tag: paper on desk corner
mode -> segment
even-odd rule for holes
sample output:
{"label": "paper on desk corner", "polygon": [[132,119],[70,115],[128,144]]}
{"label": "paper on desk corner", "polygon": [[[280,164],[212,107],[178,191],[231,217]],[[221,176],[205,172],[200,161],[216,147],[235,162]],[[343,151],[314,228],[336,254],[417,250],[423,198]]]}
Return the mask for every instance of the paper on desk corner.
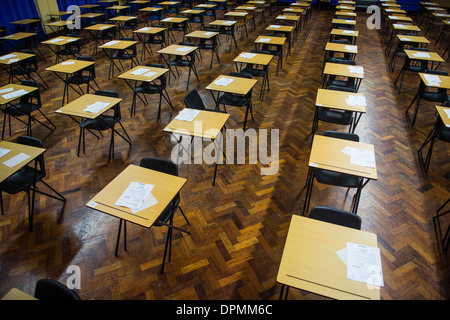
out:
{"label": "paper on desk corner", "polygon": [[372,247],[355,243],[347,242],[347,279],[353,280],[377,286],[384,286],[381,261],[380,249],[377,247]]}
{"label": "paper on desk corner", "polygon": [[155,186],[151,184],[147,184],[139,182],[132,181],[116,202],[115,205],[130,208],[131,210],[135,210],[139,211],[142,207],[148,196]]}
{"label": "paper on desk corner", "polygon": [[11,168],[20,163],[24,161],[29,158],[31,156],[24,153],[19,153],[19,154],[15,156],[4,162],[2,163],[5,165]]}

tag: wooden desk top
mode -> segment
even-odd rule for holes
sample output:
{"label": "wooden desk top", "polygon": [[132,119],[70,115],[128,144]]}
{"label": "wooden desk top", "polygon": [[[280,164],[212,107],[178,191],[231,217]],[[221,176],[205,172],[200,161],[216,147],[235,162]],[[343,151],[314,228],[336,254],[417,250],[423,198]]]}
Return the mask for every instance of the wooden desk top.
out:
{"label": "wooden desk top", "polygon": [[445,13],[441,12],[434,12],[431,14],[437,18],[443,19],[447,19],[450,18],[450,14]]}
{"label": "wooden desk top", "polygon": [[302,14],[304,10],[304,9],[294,7],[290,7],[288,8],[284,8],[282,11],[282,12],[287,13]]}
{"label": "wooden desk top", "polygon": [[232,26],[237,23],[237,21],[231,20],[217,20],[210,22],[209,25],[218,26]]}
{"label": "wooden desk top", "polygon": [[286,32],[291,32],[295,29],[294,28],[293,26],[280,25],[272,24],[273,25],[269,25],[266,29],[268,31]]}
{"label": "wooden desk top", "polygon": [[190,14],[188,15],[196,14],[200,14],[205,12],[205,10],[197,9],[189,9],[187,10],[182,11],[179,13],[186,14]]}
{"label": "wooden desk top", "polygon": [[[433,62],[444,62],[444,60],[438,53],[434,52],[425,52],[421,51],[407,50],[405,49],[404,51],[408,58],[416,60],[425,60]],[[423,54],[428,54],[429,56],[425,57],[417,56]]]}
{"label": "wooden desk top", "polygon": [[145,7],[147,8],[143,8],[139,9],[139,11],[146,12],[153,12],[162,11],[163,9],[164,8],[149,7]]}
{"label": "wooden desk top", "polygon": [[168,23],[180,23],[184,22],[188,20],[188,18],[171,17],[167,17],[167,18],[161,20],[161,22]]}
{"label": "wooden desk top", "polygon": [[[147,228],[151,227],[158,217],[186,183],[186,179],[176,176],[163,173],[145,168],[135,165],[129,165],[96,195],[86,204],[86,206],[99,211],[139,225]],[[156,199],[158,203],[150,207],[133,214],[130,208],[115,205],[116,202],[127,188],[131,182],[137,182],[155,185],[151,193]]]}
{"label": "wooden desk top", "polygon": [[226,122],[230,116],[230,114],[226,113],[217,112],[201,110],[192,122],[173,119],[164,129],[164,131],[173,133],[182,134],[187,134],[191,136],[206,138],[213,140],[215,139],[220,131],[224,126]]}
{"label": "wooden desk top", "polygon": [[62,11],[58,12],[55,12],[47,14],[50,16],[57,16],[59,17],[71,14],[75,11],[70,12]]}
{"label": "wooden desk top", "polygon": [[389,13],[398,13],[404,14],[408,13],[404,10],[395,8],[389,8],[384,10]]}
{"label": "wooden desk top", "polygon": [[[57,110],[54,112],[65,114],[71,116],[81,117],[83,118],[94,119],[103,113],[122,101],[122,98],[116,98],[98,95],[90,94],[85,94]],[[102,109],[95,113],[86,111],[82,111],[89,105],[96,103],[97,102],[104,102],[109,104]]]}
{"label": "wooden desk top", "polygon": [[[0,94],[0,105],[4,105],[27,94],[40,89],[33,87],[10,83],[10,84],[5,85],[0,88],[0,92],[4,92]],[[13,97],[9,97],[10,95],[8,94],[20,90],[24,90],[28,93],[25,93],[19,96]],[[13,90],[7,90],[5,89],[10,89],[11,87]]]}
{"label": "wooden desk top", "polygon": [[[247,63],[261,65],[267,66],[273,58],[274,56],[272,55],[256,53],[247,52],[243,52],[232,61],[242,63]],[[249,58],[243,57],[242,54],[249,54],[254,55],[253,57]]]}
{"label": "wooden desk top", "polygon": [[[161,54],[167,54],[172,55],[185,56],[199,48],[197,47],[191,46],[175,45],[171,45],[169,46],[164,48],[158,51],[157,52]],[[185,51],[180,51],[184,48],[189,48],[189,50]]]}
{"label": "wooden desk top", "polygon": [[430,44],[429,40],[424,37],[420,36],[402,35],[397,35],[398,40],[405,42],[422,43]]}
{"label": "wooden desk top", "polygon": [[337,7],[336,5],[336,10],[352,10],[352,11],[356,9],[357,8],[353,6],[343,5],[338,5]]}
{"label": "wooden desk top", "polygon": [[104,16],[104,14],[102,13],[86,13],[81,15],[78,17],[83,18],[94,18],[102,16]]}
{"label": "wooden desk top", "polygon": [[108,7],[105,9],[114,10],[124,10],[130,8],[130,6],[118,5],[114,6]]}
{"label": "wooden desk top", "polygon": [[436,6],[432,6],[434,7],[425,7],[426,10],[431,11],[447,11],[445,10],[447,9]]}
{"label": "wooden desk top", "polygon": [[355,45],[351,45],[339,43],[328,42],[326,45],[325,50],[328,51],[340,52],[356,54],[358,53],[358,47]]}
{"label": "wooden desk top", "polygon": [[[0,158],[0,182],[2,182],[28,163],[33,160],[40,155],[45,152],[46,149],[10,142],[4,140],[0,142],[0,148],[12,150]],[[21,153],[31,156],[10,167],[4,164],[4,162],[20,154]]]}
{"label": "wooden desk top", "polygon": [[296,15],[279,15],[274,19],[281,20],[294,21],[298,21],[300,20],[300,16]]}
{"label": "wooden desk top", "polygon": [[158,78],[169,71],[169,69],[143,66],[136,66],[136,67],[119,75],[118,78],[123,79],[129,80],[140,81],[150,82]]}
{"label": "wooden desk top", "polygon": [[445,126],[448,128],[450,127],[450,119],[446,112],[445,111],[449,112],[450,114],[450,108],[446,107],[439,106],[435,106],[436,109]]}
{"label": "wooden desk top", "polygon": [[341,91],[325,89],[318,89],[315,106],[320,107],[324,107],[342,110],[352,111],[356,112],[365,113],[366,111],[366,105],[350,105],[347,100],[348,100],[349,96],[355,96],[364,97],[364,95],[360,93],[350,93]]}
{"label": "wooden desk top", "polygon": [[342,76],[356,78],[362,79],[364,77],[364,73],[352,73],[350,68],[348,67],[361,67],[359,66],[351,66],[342,64],[330,63],[326,63],[325,66],[324,70],[324,74],[329,74]]}
{"label": "wooden desk top", "polygon": [[78,41],[81,39],[76,37],[59,36],[52,39],[48,40],[42,42],[42,44],[59,46],[63,46],[69,43]]}
{"label": "wooden desk top", "polygon": [[197,5],[193,8],[202,8],[211,9],[217,7],[217,5],[215,4],[201,4]]}
{"label": "wooden desk top", "polygon": [[10,22],[11,24],[24,25],[30,24],[32,23],[39,22],[42,20],[40,19],[21,19],[23,20],[13,21],[15,22]]}
{"label": "wooden desk top", "polygon": [[352,25],[356,25],[356,21],[354,20],[335,19],[332,19],[332,24],[339,24]]}
{"label": "wooden desk top", "polygon": [[290,3],[290,7],[296,7],[307,8],[311,6],[311,4],[306,2],[299,2],[301,3],[294,2],[296,3]]}
{"label": "wooden desk top", "polygon": [[20,40],[28,38],[34,36],[38,35],[37,34],[32,32],[19,32],[17,33],[16,33],[1,37],[0,39],[13,40]]}
{"label": "wooden desk top", "polygon": [[421,31],[419,27],[414,25],[407,25],[399,23],[394,23],[393,26],[394,30],[398,30],[413,31],[419,32]]}
{"label": "wooden desk top", "polygon": [[396,21],[409,22],[413,22],[412,18],[406,16],[390,15],[388,16],[389,20]]}
{"label": "wooden desk top", "polygon": [[125,40],[113,40],[108,42],[102,45],[98,47],[104,49],[117,50],[124,50],[138,43],[137,41]]}
{"label": "wooden desk top", "polygon": [[4,300],[37,300],[37,299],[30,295],[18,289],[14,288],[13,288],[1,299]]}
{"label": "wooden desk top", "polygon": [[351,36],[358,37],[359,35],[359,31],[350,30],[340,29],[332,29],[331,34],[334,35]]}
{"label": "wooden desk top", "polygon": [[446,76],[429,74],[427,75],[430,75],[434,77],[438,77],[440,80],[439,84],[435,83],[432,83],[430,84],[425,76],[427,74],[421,73],[419,73],[419,75],[421,79],[427,87],[428,86],[438,88],[446,89],[450,89],[450,76]]}
{"label": "wooden desk top", "polygon": [[218,35],[219,33],[220,32],[207,31],[203,31],[197,30],[185,35],[185,37],[195,38],[204,39],[210,39]]}
{"label": "wooden desk top", "polygon": [[156,34],[164,31],[168,29],[167,28],[155,27],[143,27],[139,29],[133,31],[133,33],[150,34]]}
{"label": "wooden desk top", "polygon": [[370,144],[345,140],[315,134],[312,146],[309,161],[309,166],[311,167],[343,173],[374,180],[377,180],[377,175],[376,164],[374,168],[352,164],[350,155],[349,155],[341,151],[347,147],[356,148],[374,151],[374,146]]}
{"label": "wooden desk top", "polygon": [[88,9],[99,7],[101,5],[95,4],[88,4],[84,5],[81,5],[78,7]]}
{"label": "wooden desk top", "polygon": [[258,8],[254,6],[248,6],[242,5],[237,7],[236,6],[235,10],[253,11]]}
{"label": "wooden desk top", "polygon": [[179,4],[179,2],[177,1],[164,1],[157,4],[165,6],[167,6]]}
{"label": "wooden desk top", "polygon": [[95,62],[90,61],[78,60],[70,59],[49,67],[44,70],[48,71],[57,72],[69,74],[75,73],[79,71],[89,67],[95,64]]}
{"label": "wooden desk top", "polygon": [[46,26],[53,27],[65,27],[71,25],[75,25],[75,23],[73,21],[61,20],[59,21],[57,21],[43,24]]}
{"label": "wooden desk top", "polygon": [[224,16],[229,17],[245,17],[250,13],[242,11],[240,12],[228,12],[224,14]]}
{"label": "wooden desk top", "polygon": [[342,11],[338,11],[334,14],[337,16],[353,17],[356,17],[357,14],[353,12]]}
{"label": "wooden desk top", "polygon": [[31,54],[19,52],[11,52],[11,53],[0,56],[0,64],[8,65],[11,64],[19,62],[30,58],[36,56],[35,54]]}
{"label": "wooden desk top", "polygon": [[[254,86],[258,80],[231,76],[225,75],[220,75],[206,87],[206,89],[216,91],[232,93],[244,95],[248,93]],[[222,78],[228,78],[235,80],[226,86],[224,86],[213,84],[218,80]]]}
{"label": "wooden desk top", "polygon": [[347,268],[345,264],[339,257],[336,252],[347,247],[347,242],[356,243],[373,247],[377,247],[377,236],[372,233],[340,226],[293,214],[291,221],[277,276],[277,282],[297,288],[335,299],[367,299],[380,300],[380,288],[370,289],[365,283],[347,279]]}
{"label": "wooden desk top", "polygon": [[[258,36],[258,37],[255,41],[255,43],[265,44],[276,45],[281,46],[279,45],[284,45],[285,41],[286,43],[286,38],[284,37],[278,37],[262,36]],[[271,41],[264,41],[264,39],[268,39]]]}
{"label": "wooden desk top", "polygon": [[137,17],[135,16],[119,16],[115,17],[108,19],[110,21],[125,22],[137,19]]}
{"label": "wooden desk top", "polygon": [[83,28],[86,30],[97,31],[108,30],[106,29],[116,28],[116,25],[112,24],[96,24]]}

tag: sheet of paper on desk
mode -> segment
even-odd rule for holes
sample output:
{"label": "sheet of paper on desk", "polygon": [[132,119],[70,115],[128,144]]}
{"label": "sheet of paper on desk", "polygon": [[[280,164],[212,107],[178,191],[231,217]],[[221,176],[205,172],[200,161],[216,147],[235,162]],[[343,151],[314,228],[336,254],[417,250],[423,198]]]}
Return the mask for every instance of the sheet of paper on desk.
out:
{"label": "sheet of paper on desk", "polygon": [[364,67],[352,66],[348,66],[347,69],[348,69],[350,73],[358,74],[362,74],[364,73],[363,68]]}
{"label": "sheet of paper on desk", "polygon": [[348,34],[354,34],[354,31],[348,30],[342,30],[343,33]]}
{"label": "sheet of paper on desk", "polygon": [[2,95],[3,98],[7,100],[11,99],[24,95],[28,93],[29,92],[24,89],[21,89],[19,90]]}
{"label": "sheet of paper on desk", "polygon": [[440,76],[429,74],[424,74],[424,76],[428,83],[428,85],[433,86],[440,86],[441,80],[439,77]]}
{"label": "sheet of paper on desk", "polygon": [[374,152],[371,150],[362,149],[358,148],[351,148],[350,151],[350,160],[351,164],[357,165],[361,166],[374,168],[375,167],[375,163]]}
{"label": "sheet of paper on desk", "polygon": [[6,93],[9,92],[14,91],[14,88],[13,87],[9,87],[9,88],[2,89],[0,90],[0,94]]}
{"label": "sheet of paper on desk", "polygon": [[130,74],[135,75],[142,75],[148,71],[150,70],[147,68],[139,68],[131,72],[130,73]]}
{"label": "sheet of paper on desk", "polygon": [[144,27],[137,30],[138,31],[146,31],[150,30],[150,27]]}
{"label": "sheet of paper on desk", "polygon": [[5,165],[11,168],[29,158],[30,156],[24,153],[19,153],[19,154],[15,156],[4,162],[2,163]]}
{"label": "sheet of paper on desk", "polygon": [[191,47],[179,47],[181,48],[177,48],[176,51],[181,52],[187,52],[191,50],[193,48]]}
{"label": "sheet of paper on desk", "polygon": [[127,207],[133,210],[140,210],[149,194],[154,189],[154,185],[137,182],[131,182],[127,188],[119,198],[114,205],[120,206]]}
{"label": "sheet of paper on desk", "polygon": [[269,38],[261,38],[260,37],[259,42],[269,42],[272,40]]}
{"label": "sheet of paper on desk", "polygon": [[75,61],[65,61],[60,64],[62,65],[70,65],[75,64]]}
{"label": "sheet of paper on desk", "polygon": [[376,247],[371,247],[360,244],[358,244],[347,242],[347,277],[348,279],[370,284],[377,286],[384,286],[382,271],[380,249]]}
{"label": "sheet of paper on desk", "polygon": [[231,78],[229,78],[224,77],[219,79],[214,82],[215,85],[223,86],[227,86],[235,80]]}
{"label": "sheet of paper on desk", "polygon": [[177,115],[175,119],[177,120],[190,122],[194,120],[197,115],[199,114],[200,110],[185,108]]}
{"label": "sheet of paper on desk", "polygon": [[0,158],[2,157],[11,151],[11,150],[3,148],[0,148]]}
{"label": "sheet of paper on desk", "polygon": [[249,59],[254,57],[257,55],[253,53],[241,53],[239,56],[243,58]]}
{"label": "sheet of paper on desk", "polygon": [[357,51],[357,47],[355,46],[350,45],[346,45],[344,46],[345,50],[353,52],[356,52]]}
{"label": "sheet of paper on desk", "polygon": [[51,43],[55,43],[65,40],[60,38],[56,38],[54,39],[49,40],[46,42]]}
{"label": "sheet of paper on desk", "polygon": [[450,119],[450,109],[444,109],[444,111],[448,118]]}
{"label": "sheet of paper on desk", "polygon": [[105,102],[101,102],[99,101],[87,106],[83,111],[87,112],[96,113],[100,112],[103,108],[107,107],[110,103]]}
{"label": "sheet of paper on desk", "polygon": [[273,28],[280,28],[280,25],[271,25],[268,27]]}
{"label": "sheet of paper on desk", "polygon": [[146,73],[142,75],[146,77],[151,77],[157,74],[158,73],[153,71],[149,71]]}
{"label": "sheet of paper on desk", "polygon": [[205,32],[204,35],[207,36],[213,35],[215,32]]}
{"label": "sheet of paper on desk", "polygon": [[135,214],[139,212],[157,204],[158,202],[152,193],[149,193],[142,204],[140,208],[141,209],[134,209],[130,208],[132,212],[133,213]]}
{"label": "sheet of paper on desk", "polygon": [[120,42],[117,40],[112,40],[114,41],[110,41],[102,45],[105,46],[111,46]]}
{"label": "sheet of paper on desk", "polygon": [[414,52],[413,55],[414,57],[429,58],[430,58],[430,55],[426,52]]}
{"label": "sheet of paper on desk", "polygon": [[18,55],[12,54],[8,54],[3,56],[2,57],[1,55],[0,60],[4,60],[16,57]]}
{"label": "sheet of paper on desk", "polygon": [[19,58],[13,58],[15,59],[10,59],[7,63],[7,64],[11,64],[19,61]]}
{"label": "sheet of paper on desk", "polygon": [[366,100],[364,96],[361,96],[349,95],[347,99],[346,100],[347,104],[351,106],[366,106]]}

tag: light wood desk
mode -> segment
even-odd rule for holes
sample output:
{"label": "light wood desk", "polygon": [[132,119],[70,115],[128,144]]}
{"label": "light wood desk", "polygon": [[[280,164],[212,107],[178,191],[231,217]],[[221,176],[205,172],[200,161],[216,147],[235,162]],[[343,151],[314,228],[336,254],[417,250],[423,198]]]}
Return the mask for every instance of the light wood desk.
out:
{"label": "light wood desk", "polygon": [[210,69],[212,69],[213,60],[215,55],[220,65],[220,59],[217,44],[217,37],[219,34],[219,32],[197,30],[185,35],[186,38],[195,39],[194,44],[201,50],[210,50],[211,54]]}
{"label": "light wood desk", "polygon": [[283,51],[283,47],[287,39],[283,37],[259,36],[258,37],[255,41],[255,48],[258,50],[269,50],[271,47],[274,48],[280,53],[278,57],[277,69],[276,74],[278,77],[279,71],[281,68],[282,70]]}
{"label": "light wood desk", "polygon": [[350,30],[340,29],[332,29],[330,35],[330,41],[332,41],[336,39],[343,38],[348,39],[351,43],[351,44],[355,45],[357,41],[357,39],[359,35],[359,31]]}
{"label": "light wood desk", "polygon": [[336,18],[341,19],[356,19],[357,14],[353,12],[341,11],[336,11],[335,16]]}
{"label": "light wood desk", "polygon": [[[117,257],[122,222],[130,222],[145,228],[150,228],[157,220],[159,216],[166,208],[172,200],[180,191],[185,184],[187,180],[184,178],[152,170],[131,164],[118,175],[88,202],[86,206],[95,210],[102,212],[120,219],[120,223],[116,246],[115,254]],[[159,203],[149,207],[133,213],[130,208],[114,205],[125,191],[131,182],[137,182],[155,185],[151,193]],[[161,221],[157,222],[172,228],[176,228]],[[126,251],[126,230],[124,236],[124,247]],[[176,229],[184,232],[188,232],[177,228]]]}
{"label": "light wood desk", "polygon": [[438,115],[441,119],[446,128],[450,128],[450,119],[446,112],[450,112],[450,108],[446,107],[439,106],[435,106],[436,110],[438,113]]}
{"label": "light wood desk", "polygon": [[[122,98],[116,98],[99,95],[91,94],[86,94],[55,111],[55,112],[60,114],[64,114],[68,116],[78,124],[80,124],[83,119],[95,119],[122,101]],[[102,109],[95,112],[84,111],[88,106],[93,104],[99,102],[108,103]],[[78,148],[77,152],[77,156],[79,156],[80,150],[81,141],[83,138],[83,153],[85,153],[84,134],[84,130],[80,131]],[[89,130],[95,137],[99,138],[96,134]],[[110,161],[111,155],[110,153],[108,162]],[[124,138],[124,139],[131,144],[129,141]]]}
{"label": "light wood desk", "polygon": [[[119,79],[123,79],[127,84],[130,88],[133,91],[137,84],[137,82],[152,82],[155,86],[160,87],[154,80],[158,79],[169,71],[169,69],[152,67],[142,66],[137,66],[131,70],[125,72],[118,76]],[[159,105],[157,121],[161,120],[160,119],[161,105],[161,98],[164,97],[164,98],[173,110],[174,109],[169,96],[167,92],[162,88],[158,88],[161,90],[160,103]],[[132,105],[130,111],[130,116],[135,115],[136,111],[136,99],[133,97]],[[148,103],[142,99],[138,92],[137,96],[146,106]]]}
{"label": "light wood desk", "polygon": [[347,20],[334,18],[333,20],[332,18],[332,28],[339,28],[340,26],[353,30],[356,25],[356,21],[354,20]]}
{"label": "light wood desk", "polygon": [[[419,73],[420,80],[420,84],[417,92],[407,109],[405,111],[406,116],[408,121],[414,126],[417,118],[420,101],[420,97],[425,90],[429,90],[430,88],[434,88],[434,91],[439,90],[450,90],[450,76],[436,75],[421,73]],[[412,119],[410,119],[409,114],[409,110],[414,103],[415,100],[416,103]],[[440,79],[436,82],[429,82],[427,77],[429,76]]]}
{"label": "light wood desk", "polygon": [[[0,92],[4,92],[0,94],[0,105],[5,105],[25,95],[33,92],[40,89],[36,87],[25,86],[23,85],[10,83],[10,84],[5,85],[0,88]],[[22,92],[23,91],[16,93],[20,95],[15,94],[11,95],[11,93],[19,91],[20,90],[25,90]]]}
{"label": "light wood desk", "polygon": [[31,28],[29,28],[30,24],[38,23],[41,22],[41,19],[24,19],[20,20],[11,22],[10,23],[16,26],[21,31],[25,31],[23,32],[31,31],[32,33],[32,30],[28,30]]}
{"label": "light wood desk", "polygon": [[337,53],[341,53],[349,57],[351,59],[348,59],[354,61],[358,52],[358,47],[355,45],[351,45],[339,43],[327,42],[325,49],[324,60],[324,64],[330,56],[330,52]]}
{"label": "light wood desk", "polygon": [[195,137],[203,139],[208,139],[214,142],[216,153],[215,167],[212,185],[215,185],[218,163],[219,165],[219,157],[223,154],[226,160],[225,153],[223,149],[223,136],[221,133],[230,115],[230,114],[223,112],[219,112],[204,110],[200,110],[200,111],[193,121],[182,121],[175,118],[164,128],[164,131],[173,134],[180,134],[180,140],[177,140],[181,148],[183,135],[187,135],[193,138]]}
{"label": "light wood desk", "polygon": [[142,42],[141,61],[144,61],[145,57],[146,50],[151,56],[153,53],[151,47],[151,43],[148,41],[157,37],[160,44],[161,49],[166,43],[166,39],[165,34],[168,29],[160,27],[143,27],[132,32],[137,35],[138,39]]}
{"label": "light wood desk", "polygon": [[81,41],[79,40],[81,39],[77,37],[59,36],[52,39],[48,40],[42,42],[42,44],[46,44],[55,54],[56,58],[55,59],[55,63],[57,63],[61,60],[64,61],[64,59],[60,56],[59,52],[60,48],[73,43]]}
{"label": "light wood desk", "polygon": [[[111,18],[108,20],[114,22],[117,26],[119,30],[119,34],[126,24],[132,21],[136,21],[136,26],[137,24],[137,16],[124,16],[120,15]],[[124,36],[127,37],[126,31],[124,31]]]}
{"label": "light wood desk", "polygon": [[234,40],[235,47],[237,48],[237,43],[234,31],[237,21],[233,20],[215,20],[209,23],[209,25],[218,29],[219,34],[230,36],[230,43],[229,52],[231,52],[232,44]]}
{"label": "light wood desk", "polygon": [[357,105],[353,104],[349,104],[349,98],[352,96],[364,98],[364,95],[360,93],[350,93],[341,91],[324,89],[318,89],[315,106],[315,113],[312,128],[312,135],[314,135],[318,127],[319,118],[319,114],[320,108],[327,108],[345,111],[350,111],[356,113],[353,117],[353,122],[350,127],[349,132],[353,133],[362,115],[362,114],[366,112],[366,104],[361,104]]}
{"label": "light wood desk", "polygon": [[11,52],[11,53],[0,56],[0,67],[6,71],[9,75],[9,79],[8,83],[12,83],[13,82],[13,78],[17,79],[19,81],[23,81],[17,77],[13,72],[13,70],[17,65],[26,60],[32,58],[36,56],[35,54],[31,54],[20,52]]}
{"label": "light wood desk", "polygon": [[[237,71],[240,72],[242,68],[248,65],[248,64],[261,66],[265,72],[262,83],[261,88],[260,99],[263,100],[265,91],[267,86],[268,91],[270,91],[269,78],[269,65],[272,60],[274,56],[269,54],[265,54],[246,52],[242,52],[233,60],[235,63]],[[248,57],[249,54],[252,57]]]}
{"label": "light wood desk", "polygon": [[[357,92],[361,82],[364,77],[364,68],[361,66],[352,66],[327,62],[324,69],[323,74],[323,88],[327,88],[328,84],[328,78],[331,76],[335,76],[351,78],[355,79],[355,88]],[[362,72],[359,71],[362,70]]]}
{"label": "light wood desk", "polygon": [[87,30],[96,43],[94,46],[93,50],[93,54],[94,56],[97,52],[98,47],[102,45],[102,44],[106,42],[98,35],[102,33],[107,33],[107,32],[117,28],[118,27],[114,24],[95,24],[84,28],[84,30]]}
{"label": "light wood desk", "polygon": [[[198,81],[199,80],[197,72],[195,66],[195,51],[199,48],[195,46],[171,45],[158,51],[168,67],[172,74],[176,77],[175,74],[171,68],[171,65],[175,66],[179,66],[180,60],[184,58],[185,59],[183,65],[184,66],[189,68],[189,70],[187,82],[187,86],[186,90],[188,90],[190,81],[191,71],[193,71]],[[173,57],[173,60],[170,60],[170,57]],[[170,72],[169,74],[169,82],[170,80]]]}
{"label": "light wood desk", "polygon": [[7,292],[6,295],[0,300],[37,300],[37,299],[30,295],[16,288],[14,288]]}
{"label": "light wood desk", "polygon": [[17,33],[11,34],[6,36],[0,37],[0,39],[4,40],[13,41],[15,42],[15,47],[19,49],[20,43],[21,42],[25,42],[24,46],[30,48],[31,48],[31,42],[33,41],[32,37],[36,39],[38,33],[30,32],[19,32]]}
{"label": "light wood desk", "polygon": [[281,34],[285,36],[288,43],[288,52],[286,55],[286,61],[290,54],[293,40],[292,32],[294,31],[294,26],[292,26],[280,25],[272,24],[267,27],[266,26],[266,31],[270,33]]}
{"label": "light wood desk", "polygon": [[[95,64],[95,62],[89,61],[80,60],[76,60],[70,59],[49,67],[44,70],[48,71],[52,71],[64,84],[64,88],[62,100],[62,106],[64,105],[64,101],[69,102],[69,86],[73,90],[80,96],[84,94],[83,90],[79,87],[81,91],[79,91],[69,83],[68,83],[67,79],[72,75],[85,69],[89,68]],[[89,84],[86,90],[89,91]]]}
{"label": "light wood desk", "polygon": [[296,288],[334,299],[352,300],[357,299],[380,300],[380,287],[371,288],[365,283],[347,279],[347,267],[335,252],[347,247],[347,241],[377,248],[377,235],[368,232],[344,227],[301,216],[293,215],[291,221],[277,276],[277,282],[283,286],[280,298],[282,297],[285,286]]}
{"label": "light wood desk", "polygon": [[133,55],[133,49],[138,42],[130,40],[113,40],[103,44],[99,46],[105,53],[108,57],[110,61],[109,73],[108,74],[108,79],[110,79],[112,74],[114,77],[114,67],[118,69],[119,71],[123,71],[114,61],[113,57],[115,52],[121,52],[125,55],[129,55],[131,58],[131,69],[134,65],[138,65],[137,57]]}

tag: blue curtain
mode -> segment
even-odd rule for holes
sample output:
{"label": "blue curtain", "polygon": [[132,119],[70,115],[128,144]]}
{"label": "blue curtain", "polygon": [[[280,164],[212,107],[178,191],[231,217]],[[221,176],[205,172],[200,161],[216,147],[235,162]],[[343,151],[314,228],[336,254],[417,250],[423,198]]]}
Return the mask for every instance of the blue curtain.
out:
{"label": "blue curtain", "polygon": [[1,5],[0,14],[0,25],[6,27],[9,34],[16,32],[16,26],[10,23],[12,22],[24,19],[33,18],[40,18],[33,0],[19,0],[21,1],[13,0],[0,0],[0,7]]}

